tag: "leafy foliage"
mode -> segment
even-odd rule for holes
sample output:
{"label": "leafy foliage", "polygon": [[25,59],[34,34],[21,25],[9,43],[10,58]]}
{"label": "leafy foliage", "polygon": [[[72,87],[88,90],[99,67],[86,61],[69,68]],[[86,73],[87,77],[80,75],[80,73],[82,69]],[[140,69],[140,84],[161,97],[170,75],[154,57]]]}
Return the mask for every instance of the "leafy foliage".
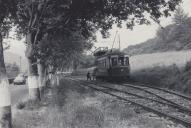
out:
{"label": "leafy foliage", "polygon": [[150,84],[150,85],[159,87],[160,86],[171,89],[176,89],[174,90],[185,92],[189,94],[191,91],[190,82],[191,84],[190,74],[191,76],[191,70],[190,65],[191,67],[191,62],[189,61],[188,61],[185,66],[185,67],[181,69],[176,65],[174,64],[170,66],[158,66],[142,70],[136,72],[132,74],[132,77],[134,81],[142,83]]}
{"label": "leafy foliage", "polygon": [[174,15],[173,20],[177,25],[180,25],[184,23],[188,18],[188,14],[184,12],[184,10],[180,7],[178,8],[177,8]]}
{"label": "leafy foliage", "polygon": [[12,23],[13,21],[12,22],[13,16],[15,19],[16,13],[15,15],[16,9],[16,4],[14,0],[1,0],[0,3],[0,13],[1,11],[0,16],[0,31],[2,36],[5,37],[8,33],[11,28]]}
{"label": "leafy foliage", "polygon": [[15,9],[16,8],[14,8],[16,4],[15,5],[14,1],[10,0],[0,0],[0,82],[3,77],[6,77],[6,73],[4,61],[3,50],[4,52],[3,45],[3,39],[7,34],[8,36],[9,29],[10,31],[11,24],[11,20],[13,16],[16,16],[14,15]]}
{"label": "leafy foliage", "polygon": [[[182,0],[160,0],[156,1],[140,0],[129,1],[123,0],[81,0],[83,1],[75,0],[33,0],[17,0],[18,4],[18,9],[17,13],[18,17],[18,33],[21,34],[27,35],[27,51],[26,53],[27,57],[40,58],[44,58],[48,64],[55,65],[55,67],[60,64],[64,64],[75,58],[78,58],[79,56],[87,46],[90,48],[91,44],[95,39],[95,32],[99,29],[104,37],[108,37],[108,30],[111,29],[113,24],[116,23],[120,28],[123,21],[126,21],[127,28],[132,29],[134,25],[139,24],[150,24],[149,20],[146,18],[145,14],[147,14],[158,22],[160,17],[165,16],[169,16],[171,11],[174,11],[176,7],[180,2]],[[77,39],[79,43],[73,43],[77,41],[74,37],[77,32]]]}
{"label": "leafy foliage", "polygon": [[191,19],[190,17],[180,24],[177,24],[175,23],[167,26],[163,29],[159,29],[155,38],[147,40],[147,41],[140,44],[134,45],[135,46],[130,46],[124,50],[126,52],[132,55],[134,54],[151,53],[157,52],[172,51],[186,50],[191,49],[191,39],[190,35],[191,33]]}
{"label": "leafy foliage", "polygon": [[52,66],[56,69],[60,69],[65,68],[71,65],[75,59],[79,58],[84,51],[85,50],[87,50],[92,47],[91,46],[92,44],[90,40],[87,40],[83,38],[78,32],[74,33],[73,32],[73,36],[66,37],[61,35],[53,36],[46,36],[42,39],[41,43],[40,41],[37,47],[41,50],[37,50],[40,51],[38,55],[42,62],[43,61],[46,65],[50,65]]}
{"label": "leafy foliage", "polygon": [[101,28],[101,32],[105,37],[107,34],[107,30],[111,29],[113,23],[117,23],[120,28],[122,21],[126,21],[127,27],[132,28],[136,23],[140,24],[149,23],[144,14],[147,13],[153,18],[157,20],[162,16],[170,16],[170,11],[174,11],[176,6],[182,0],[166,0],[168,1],[162,0],[157,1],[137,0],[133,1],[119,0],[120,1],[112,0],[85,0],[81,1],[77,0],[62,0],[64,1],[57,0],[53,1],[49,0],[34,0],[28,1],[22,0],[18,0],[18,7],[19,25],[25,33],[27,29],[34,30],[40,29],[45,32],[57,33],[59,31],[64,31],[68,33],[68,29],[75,28],[74,24],[80,25],[83,30],[83,36],[87,36],[87,28],[91,29],[94,28],[98,29]]}
{"label": "leafy foliage", "polygon": [[75,63],[73,68],[76,70],[78,68],[89,68],[95,66],[95,57],[92,55],[88,55],[82,54],[77,58],[74,60],[78,62],[78,64],[77,62],[75,66]]}

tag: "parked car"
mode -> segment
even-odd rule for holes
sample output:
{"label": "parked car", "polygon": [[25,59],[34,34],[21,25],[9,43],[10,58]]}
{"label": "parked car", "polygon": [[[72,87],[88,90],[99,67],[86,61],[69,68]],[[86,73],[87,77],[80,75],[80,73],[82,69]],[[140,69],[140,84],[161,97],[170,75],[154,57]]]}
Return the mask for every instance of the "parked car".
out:
{"label": "parked car", "polygon": [[26,83],[26,76],[25,78],[24,74],[20,74],[14,79],[13,84],[16,85],[21,85]]}

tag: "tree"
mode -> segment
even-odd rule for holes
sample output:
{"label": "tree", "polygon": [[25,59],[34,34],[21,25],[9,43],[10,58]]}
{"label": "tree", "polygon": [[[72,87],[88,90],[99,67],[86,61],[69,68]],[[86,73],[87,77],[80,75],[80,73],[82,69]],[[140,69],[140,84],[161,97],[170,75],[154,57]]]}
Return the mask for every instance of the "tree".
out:
{"label": "tree", "polygon": [[89,68],[95,66],[95,59],[93,55],[88,55],[82,54],[81,57],[75,59],[78,60],[79,60],[79,62],[78,66],[81,68]]}
{"label": "tree", "polygon": [[20,32],[26,35],[27,49],[26,55],[28,59],[29,63],[29,88],[30,95],[32,99],[39,99],[39,92],[37,78],[38,78],[37,63],[37,56],[39,52],[37,47],[37,45],[42,39],[46,34],[51,35],[55,35],[58,33],[65,35],[70,35],[76,30],[80,27],[80,32],[83,37],[87,38],[91,36],[91,30],[100,30],[104,38],[108,36],[108,30],[111,29],[113,24],[116,23],[120,27],[123,21],[126,21],[127,27],[131,29],[134,25],[139,24],[148,24],[150,23],[146,18],[144,14],[146,13],[150,15],[154,19],[158,20],[162,16],[169,16],[171,11],[175,11],[176,5],[182,0],[171,0],[163,1],[165,0],[154,1],[150,1],[136,0],[132,1],[120,0],[85,0],[81,1],[77,0],[40,0],[19,0],[18,8],[19,24]]}
{"label": "tree", "polygon": [[[63,70],[67,67],[71,67],[72,63],[74,59],[78,58],[78,56],[84,52],[84,50],[91,48],[92,43],[90,38],[86,39],[80,34],[80,30],[75,30],[77,31],[73,32],[72,33],[70,36],[57,33],[56,35],[51,35],[43,37],[43,38],[39,43],[37,47],[39,48],[38,51],[38,58],[40,58],[40,63],[38,63],[40,69],[44,70],[43,66],[44,67],[52,67],[50,68],[45,70],[49,70],[46,72],[56,73]],[[41,76],[39,71],[39,77]]]}
{"label": "tree", "polygon": [[173,22],[174,20],[175,24],[180,25],[184,23],[188,18],[188,13],[185,13],[183,9],[180,7],[178,7],[175,12],[173,19]]}
{"label": "tree", "polygon": [[3,128],[10,128],[12,127],[11,120],[11,105],[10,96],[9,83],[7,77],[5,65],[4,61],[3,46],[3,38],[8,34],[9,30],[11,27],[11,20],[12,16],[16,16],[14,14],[15,10],[16,12],[14,4],[15,5],[14,1],[10,0],[1,0],[0,3],[0,102],[0,127]]}
{"label": "tree", "polygon": [[44,15],[45,9],[47,6],[47,2],[49,1],[43,0],[18,0],[18,10],[17,12],[19,20],[18,21],[18,28],[17,32],[26,36],[26,40],[27,46],[26,53],[25,53],[28,60],[29,67],[28,70],[28,79],[29,95],[30,99],[36,101],[40,100],[40,93],[38,79],[38,75],[37,58],[35,54],[35,45],[36,45],[38,40],[38,36],[40,32],[41,24],[41,20]]}

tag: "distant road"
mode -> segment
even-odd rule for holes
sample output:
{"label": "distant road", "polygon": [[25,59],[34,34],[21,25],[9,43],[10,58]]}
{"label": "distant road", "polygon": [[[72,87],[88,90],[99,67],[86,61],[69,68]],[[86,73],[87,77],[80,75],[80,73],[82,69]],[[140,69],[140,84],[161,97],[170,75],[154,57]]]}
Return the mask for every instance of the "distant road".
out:
{"label": "distant road", "polygon": [[11,92],[11,99],[12,105],[14,105],[20,101],[21,101],[27,98],[28,96],[28,89],[27,85],[15,85],[15,87],[12,83],[10,88]]}

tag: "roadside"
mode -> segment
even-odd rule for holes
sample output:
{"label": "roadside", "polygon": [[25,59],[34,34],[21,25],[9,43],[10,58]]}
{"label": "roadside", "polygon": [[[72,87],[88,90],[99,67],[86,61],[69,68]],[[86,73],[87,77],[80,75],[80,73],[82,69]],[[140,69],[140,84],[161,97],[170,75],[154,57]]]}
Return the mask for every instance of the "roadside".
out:
{"label": "roadside", "polygon": [[11,84],[10,86],[11,96],[11,102],[14,107],[18,102],[26,100],[28,96],[28,89],[27,85],[15,85]]}
{"label": "roadside", "polygon": [[184,128],[182,125],[176,124],[171,121],[167,119],[162,118],[152,113],[145,111],[142,109],[133,105],[121,102],[112,97],[105,94],[99,93],[92,90],[88,88],[84,88],[80,87],[79,83],[77,83],[67,79],[63,79],[60,86],[56,86],[50,87],[46,90],[46,94],[41,103],[37,104],[32,104],[26,105],[26,107],[22,109],[17,109],[14,113],[14,128]]}

